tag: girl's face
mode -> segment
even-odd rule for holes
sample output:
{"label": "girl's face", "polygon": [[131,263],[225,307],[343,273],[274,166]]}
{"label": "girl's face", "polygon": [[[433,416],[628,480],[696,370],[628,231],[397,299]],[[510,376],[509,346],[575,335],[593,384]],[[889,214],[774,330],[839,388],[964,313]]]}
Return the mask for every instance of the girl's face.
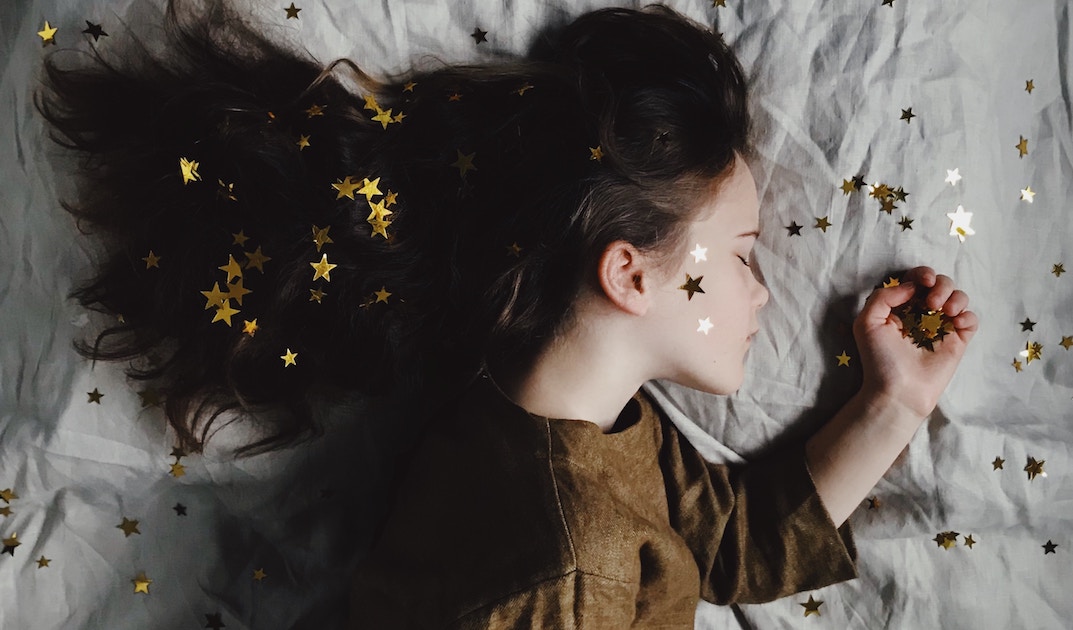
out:
{"label": "girl's face", "polygon": [[700,215],[708,218],[692,224],[689,251],[675,275],[657,289],[652,306],[651,340],[659,340],[663,377],[688,387],[715,394],[728,395],[740,389],[744,376],[744,358],[751,341],[750,336],[758,329],[758,312],[768,300],[769,292],[757,279],[750,267],[752,250],[756,240],[759,206],[754,180],[744,160],[738,155],[732,171],[717,193],[705,202]]}

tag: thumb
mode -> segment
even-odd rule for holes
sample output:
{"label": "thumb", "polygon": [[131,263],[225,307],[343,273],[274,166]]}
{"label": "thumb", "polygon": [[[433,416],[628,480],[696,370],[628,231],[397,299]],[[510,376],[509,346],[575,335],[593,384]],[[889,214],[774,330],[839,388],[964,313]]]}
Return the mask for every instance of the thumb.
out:
{"label": "thumb", "polygon": [[887,322],[893,308],[906,303],[914,294],[917,287],[911,280],[891,287],[886,287],[875,290],[867,299],[860,315],[860,320],[866,324],[883,325]]}

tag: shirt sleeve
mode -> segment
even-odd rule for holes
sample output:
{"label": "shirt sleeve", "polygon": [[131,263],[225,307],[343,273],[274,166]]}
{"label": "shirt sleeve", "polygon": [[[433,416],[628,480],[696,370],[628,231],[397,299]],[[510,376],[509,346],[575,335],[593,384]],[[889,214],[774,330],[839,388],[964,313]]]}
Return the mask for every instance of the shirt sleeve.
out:
{"label": "shirt sleeve", "polygon": [[524,628],[568,628],[580,630],[604,630],[610,628],[630,628],[634,619],[638,584],[611,579],[574,570],[562,576],[542,581],[530,587],[511,594],[464,615],[448,626],[452,630],[500,630]]}
{"label": "shirt sleeve", "polygon": [[803,442],[778,449],[746,465],[731,467],[706,461],[670,420],[663,419],[660,464],[664,473],[670,522],[692,550],[700,572],[701,598],[715,604],[767,602],[805,590],[810,590],[857,577],[857,552],[848,520],[838,529],[822,503],[806,462]]}

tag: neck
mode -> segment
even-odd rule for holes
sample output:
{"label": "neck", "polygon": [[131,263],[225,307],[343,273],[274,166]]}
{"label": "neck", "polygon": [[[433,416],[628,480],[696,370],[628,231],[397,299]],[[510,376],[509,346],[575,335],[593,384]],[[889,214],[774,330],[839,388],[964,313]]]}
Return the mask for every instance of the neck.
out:
{"label": "neck", "polygon": [[487,364],[489,374],[502,391],[516,404],[532,414],[555,419],[572,419],[588,421],[598,425],[603,433],[611,432],[622,411],[646,379],[640,375],[635,357],[628,356],[624,347],[606,347],[598,341],[575,339],[544,351],[529,367]]}

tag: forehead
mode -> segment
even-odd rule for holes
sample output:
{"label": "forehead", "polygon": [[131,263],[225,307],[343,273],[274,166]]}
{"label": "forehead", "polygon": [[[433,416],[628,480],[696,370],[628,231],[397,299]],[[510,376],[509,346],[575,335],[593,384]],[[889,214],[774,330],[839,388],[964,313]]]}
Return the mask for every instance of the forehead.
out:
{"label": "forehead", "polygon": [[759,218],[759,205],[755,187],[755,182],[748,166],[739,155],[731,172],[720,180],[713,182],[702,205],[697,228],[707,234],[720,236],[727,239],[732,239],[741,233],[757,229]]}

